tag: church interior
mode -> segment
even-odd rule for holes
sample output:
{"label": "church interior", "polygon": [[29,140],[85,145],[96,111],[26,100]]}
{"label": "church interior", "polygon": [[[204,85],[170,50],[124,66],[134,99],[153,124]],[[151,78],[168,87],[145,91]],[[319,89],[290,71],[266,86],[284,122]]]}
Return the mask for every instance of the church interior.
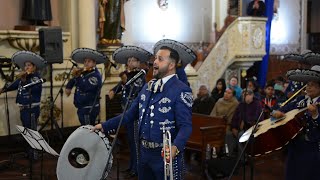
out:
{"label": "church interior", "polygon": [[[320,59],[320,24],[317,19],[320,15],[320,0],[263,0],[265,7],[263,15],[248,14],[250,0],[89,0],[12,0],[1,2],[0,11],[0,88],[15,80],[22,70],[10,59],[17,51],[31,51],[43,57],[47,62],[47,66],[39,73],[47,80],[42,85],[40,112],[37,129],[43,140],[59,154],[70,135],[81,125],[78,119],[77,110],[73,102],[74,92],[72,91],[70,96],[66,96],[64,90],[75,62],[70,55],[76,48],[91,48],[104,54],[108,60],[97,66],[102,78],[102,86],[100,90],[100,112],[96,119],[96,123],[103,122],[121,113],[120,94],[110,99],[108,92],[120,82],[119,74],[126,70],[126,66],[114,60],[113,55],[116,50],[125,45],[131,45],[143,48],[154,55],[154,46],[159,40],[170,39],[183,43],[197,55],[194,61],[183,66],[194,100],[199,96],[201,87],[205,87],[209,94],[216,88],[218,79],[224,79],[227,86],[233,77],[237,77],[239,88],[248,89],[248,82],[253,79],[262,94],[268,82],[274,82],[273,89],[284,92],[289,82],[286,76],[288,71],[299,68],[312,68],[307,64],[302,64],[294,58],[310,54]],[[23,126],[20,117],[19,108],[16,102],[17,91],[0,92],[0,179],[58,179],[58,156],[45,152],[39,154],[40,159],[30,162],[24,153],[29,144],[16,125]],[[226,151],[226,124],[225,117],[210,116],[213,106],[207,112],[203,113],[193,108],[192,123],[193,132],[186,146],[184,157],[186,165],[185,179],[228,179],[237,158],[231,158]],[[230,179],[285,179],[286,145],[279,149],[252,156],[246,152]],[[131,176],[124,173],[130,158],[125,129],[121,128],[113,153],[113,158],[107,179],[139,179],[135,174]],[[213,173],[213,165],[211,160],[212,147],[216,147],[220,166],[225,169],[218,173]],[[154,60],[150,59],[147,65],[151,69]],[[34,3],[39,3],[44,6],[35,6]],[[108,136],[110,142],[114,137]],[[262,121],[266,117],[258,117]],[[208,158],[208,144],[210,150]],[[280,83],[282,87],[276,86]]]}

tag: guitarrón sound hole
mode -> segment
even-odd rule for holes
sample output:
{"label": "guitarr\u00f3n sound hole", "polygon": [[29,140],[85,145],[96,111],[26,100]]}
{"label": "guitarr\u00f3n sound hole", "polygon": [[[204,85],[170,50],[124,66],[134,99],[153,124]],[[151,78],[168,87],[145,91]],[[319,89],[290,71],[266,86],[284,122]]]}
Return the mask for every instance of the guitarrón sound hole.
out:
{"label": "guitarr\u00f3n sound hole", "polygon": [[68,159],[71,165],[76,168],[84,168],[89,163],[90,157],[89,159],[89,154],[83,149],[79,148],[75,148],[71,150],[68,156]]}

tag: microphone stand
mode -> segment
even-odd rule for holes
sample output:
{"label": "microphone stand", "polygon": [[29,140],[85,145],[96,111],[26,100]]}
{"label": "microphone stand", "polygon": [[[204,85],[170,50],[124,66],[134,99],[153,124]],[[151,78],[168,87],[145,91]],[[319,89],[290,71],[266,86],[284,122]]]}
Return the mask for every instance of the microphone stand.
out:
{"label": "microphone stand", "polygon": [[[100,97],[102,87],[105,81],[106,81],[106,76],[105,78],[98,90],[98,93],[96,95],[92,105],[89,111],[89,116],[90,118],[90,114],[91,114],[94,107],[97,101],[98,97],[99,95]],[[111,67],[115,67],[113,66],[109,66],[107,70],[107,73],[106,72],[105,70],[105,75],[108,74],[109,74],[110,70],[111,72]],[[100,123],[100,119],[99,117],[99,121]]]}
{"label": "microphone stand", "polygon": [[[54,104],[56,101],[60,93],[61,95],[61,126],[63,129],[63,88],[66,82],[69,78],[72,71],[73,67],[77,66],[76,65],[72,63],[73,64],[69,71],[67,75],[67,78],[64,78],[64,80],[58,92],[59,92],[54,99],[53,101],[52,97],[52,93],[51,92],[50,102],[50,110],[52,111],[50,117],[50,118],[48,118],[44,124],[39,130],[39,131],[43,130],[46,125],[48,124],[49,120],[51,120],[52,119],[53,122],[53,113]],[[56,121],[54,121],[60,137],[60,139],[63,139],[63,135],[62,131],[59,127]],[[50,79],[52,85],[52,64],[51,66],[50,74],[51,78]],[[51,128],[53,128],[53,126],[51,123]],[[51,91],[52,91],[53,86],[52,88],[51,86]]]}
{"label": "microphone stand", "polygon": [[8,83],[7,81],[2,89],[2,92],[0,92],[0,93],[4,92],[5,92],[5,105],[6,117],[7,121],[8,133],[9,137],[11,137],[11,131],[10,122],[9,109],[8,104],[8,100],[7,87]]}
{"label": "microphone stand", "polygon": [[[231,173],[230,174],[228,178],[228,180],[231,180],[232,177],[241,159],[244,154],[244,152],[246,149],[249,143],[249,141],[253,140],[252,141],[253,144],[254,141],[253,142],[254,138],[254,134],[258,126],[258,124],[260,121],[260,119],[262,116],[265,108],[262,108],[261,112],[258,118],[258,119],[253,127],[253,129],[251,133],[249,138],[245,144],[233,168]],[[253,165],[254,165],[252,161],[251,172],[251,180],[253,180]],[[253,156],[253,145],[252,143],[251,146],[251,154],[252,152],[251,156]],[[243,178],[245,179],[245,173]],[[245,163],[244,166],[245,168]]]}
{"label": "microphone stand", "polygon": [[[103,172],[102,177],[101,176],[100,180],[105,180],[107,176],[106,172],[107,172],[109,165],[109,159],[110,161],[111,154],[115,146],[122,123],[124,116],[124,115],[127,110],[129,106],[131,95],[132,95],[133,87],[134,84],[133,83],[129,86],[131,86],[129,94],[127,99],[128,99],[123,110],[123,114],[122,112],[121,116],[117,129],[115,136],[112,142],[111,149],[110,147],[110,152],[107,159],[106,165]],[[117,177],[119,177],[118,175]]]}

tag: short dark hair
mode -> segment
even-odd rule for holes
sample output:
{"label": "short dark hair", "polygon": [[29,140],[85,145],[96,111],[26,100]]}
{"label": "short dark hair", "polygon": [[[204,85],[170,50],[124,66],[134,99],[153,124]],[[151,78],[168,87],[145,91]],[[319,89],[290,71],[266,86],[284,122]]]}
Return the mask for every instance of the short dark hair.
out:
{"label": "short dark hair", "polygon": [[266,90],[268,87],[270,87],[274,88],[274,84],[272,83],[267,83],[265,87]]}
{"label": "short dark hair", "polygon": [[178,52],[172,48],[167,46],[163,46],[159,48],[161,49],[159,50],[169,50],[170,52],[169,58],[174,60],[176,65],[179,63],[180,58]]}
{"label": "short dark hair", "polygon": [[235,95],[236,97],[236,92],[234,88],[230,87],[226,88],[227,91],[228,89],[231,90],[231,91],[234,97]]}

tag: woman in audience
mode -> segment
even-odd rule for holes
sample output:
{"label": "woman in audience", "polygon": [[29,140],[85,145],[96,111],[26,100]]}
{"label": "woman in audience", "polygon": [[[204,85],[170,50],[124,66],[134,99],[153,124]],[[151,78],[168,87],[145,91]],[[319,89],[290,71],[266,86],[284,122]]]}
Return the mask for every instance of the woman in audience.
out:
{"label": "woman in audience", "polygon": [[210,112],[210,116],[223,116],[225,117],[227,121],[225,141],[228,146],[230,150],[235,148],[237,144],[236,140],[233,136],[230,127],[232,118],[237,107],[239,103],[237,99],[235,97],[235,92],[233,89],[229,88],[227,88],[224,93],[224,96],[217,101],[211,113]]}
{"label": "woman in audience", "polygon": [[228,87],[232,88],[234,89],[236,93],[236,97],[238,101],[241,101],[241,97],[242,89],[238,84],[238,78],[236,76],[232,76],[230,79]]}
{"label": "woman in audience", "polygon": [[251,77],[253,78],[248,78],[246,83],[246,87],[247,89],[251,89],[254,93],[254,97],[258,99],[259,101],[261,98],[260,89],[255,77]]}
{"label": "woman in audience", "polygon": [[211,93],[211,97],[213,98],[215,104],[220,98],[222,98],[224,95],[224,93],[226,89],[226,84],[225,79],[221,78],[216,81],[216,85],[214,89],[213,89]]}

